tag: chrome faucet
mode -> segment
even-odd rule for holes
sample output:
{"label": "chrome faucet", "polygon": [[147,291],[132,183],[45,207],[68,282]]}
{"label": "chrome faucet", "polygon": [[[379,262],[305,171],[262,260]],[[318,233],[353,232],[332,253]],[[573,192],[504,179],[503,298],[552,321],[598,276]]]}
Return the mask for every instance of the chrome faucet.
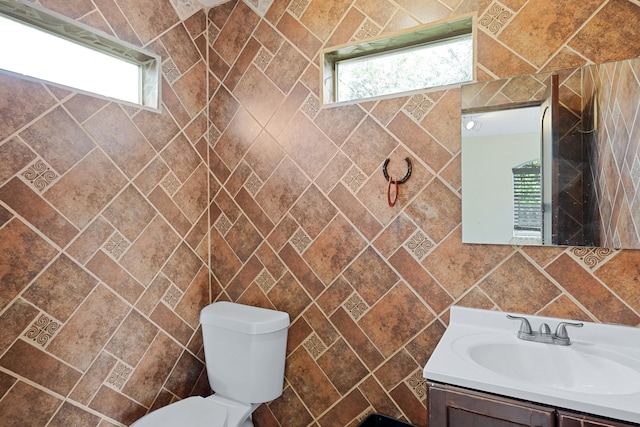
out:
{"label": "chrome faucet", "polygon": [[549,325],[545,323],[540,324],[538,331],[533,331],[530,323],[525,317],[515,316],[507,314],[507,318],[513,320],[520,320],[521,322],[520,328],[517,334],[518,338],[523,340],[544,343],[567,346],[572,345],[566,329],[567,326],[578,327],[582,327],[584,323],[561,322],[557,325],[555,333],[552,334]]}

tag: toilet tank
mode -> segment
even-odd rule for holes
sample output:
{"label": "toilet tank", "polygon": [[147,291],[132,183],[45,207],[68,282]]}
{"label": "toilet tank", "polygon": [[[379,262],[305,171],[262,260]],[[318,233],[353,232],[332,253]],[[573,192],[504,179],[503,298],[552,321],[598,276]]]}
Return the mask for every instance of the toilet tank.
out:
{"label": "toilet tank", "polygon": [[206,365],[211,388],[220,396],[244,403],[263,403],[273,400],[281,395],[283,390],[287,335],[290,322],[288,313],[229,302],[218,302],[207,306],[201,311],[200,320],[202,328]]}

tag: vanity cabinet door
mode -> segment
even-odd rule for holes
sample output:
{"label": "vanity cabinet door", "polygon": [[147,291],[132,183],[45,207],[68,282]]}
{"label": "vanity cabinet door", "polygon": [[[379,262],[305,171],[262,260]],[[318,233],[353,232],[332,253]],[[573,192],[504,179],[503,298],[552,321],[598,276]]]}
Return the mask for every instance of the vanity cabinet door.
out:
{"label": "vanity cabinet door", "polygon": [[428,409],[428,427],[520,427],[524,426],[541,427],[556,427],[555,409],[510,399],[442,384],[428,382]]}
{"label": "vanity cabinet door", "polygon": [[637,426],[637,424],[627,423],[600,418],[594,416],[574,413],[558,410],[558,427],[622,427]]}

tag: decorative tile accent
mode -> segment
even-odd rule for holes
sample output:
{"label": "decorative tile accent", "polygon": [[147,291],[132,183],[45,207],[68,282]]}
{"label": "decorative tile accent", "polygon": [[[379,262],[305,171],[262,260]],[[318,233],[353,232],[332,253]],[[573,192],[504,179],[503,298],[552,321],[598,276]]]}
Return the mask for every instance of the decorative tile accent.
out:
{"label": "decorative tile accent", "polygon": [[292,244],[301,255],[311,243],[311,239],[303,229],[299,228],[297,232],[292,236],[291,241]]}
{"label": "decorative tile accent", "polygon": [[314,332],[304,343],[304,346],[312,357],[316,359],[326,350],[326,346]]}
{"label": "decorative tile accent", "polygon": [[268,66],[273,58],[273,54],[271,54],[266,48],[262,47],[261,48],[254,59],[254,63],[257,67],[263,71],[265,71]]}
{"label": "decorative tile accent", "polygon": [[275,285],[276,281],[266,269],[263,269],[256,279],[256,281],[260,288],[266,293],[271,290],[271,288]]}
{"label": "decorative tile accent", "polygon": [[170,1],[177,13],[181,20],[185,20],[197,12],[201,7],[198,3],[193,0],[170,0]]}
{"label": "decorative tile accent", "polygon": [[172,284],[169,288],[165,293],[163,300],[166,304],[172,308],[176,308],[175,307],[181,298],[184,293],[174,285]]}
{"label": "decorative tile accent", "polygon": [[353,41],[356,41],[374,37],[381,33],[381,29],[379,26],[369,19],[365,19],[365,20],[358,29],[353,37]]}
{"label": "decorative tile accent", "polygon": [[128,379],[133,369],[120,361],[118,362],[112,371],[107,380],[108,384],[112,385],[119,390],[121,390],[123,386]]}
{"label": "decorative tile accent", "polygon": [[357,166],[353,166],[346,174],[343,179],[343,183],[354,193],[363,185],[367,177]]}
{"label": "decorative tile accent", "polygon": [[411,97],[407,103],[405,104],[404,109],[415,121],[420,121],[433,105],[433,102],[428,98],[423,95],[418,94]]}
{"label": "decorative tile accent", "polygon": [[122,236],[116,232],[111,237],[104,245],[104,249],[109,255],[117,261],[131,244]]}
{"label": "decorative tile accent", "polygon": [[180,72],[175,64],[171,58],[162,63],[162,70],[163,74],[167,80],[171,83],[175,82],[181,76]]}
{"label": "decorative tile accent", "polygon": [[24,336],[40,345],[44,347],[55,334],[55,333],[59,328],[61,324],[46,314],[41,314],[31,325],[24,335]]}
{"label": "decorative tile accent", "polygon": [[208,133],[208,137],[209,147],[213,149],[218,141],[221,137],[222,135],[220,131],[212,124],[210,124],[210,128]]}
{"label": "decorative tile accent", "polygon": [[141,110],[130,105],[121,105],[121,107],[130,118],[133,118],[137,113]]}
{"label": "decorative tile accent", "polygon": [[312,119],[316,117],[319,112],[320,108],[320,103],[319,98],[312,94],[310,94],[305,101],[301,109],[306,114]]}
{"label": "decorative tile accent", "polygon": [[422,261],[426,256],[436,245],[420,230],[418,230],[406,241],[405,246],[408,251],[419,261]]}
{"label": "decorative tile accent", "polygon": [[288,11],[294,16],[298,18],[300,18],[304,12],[307,8],[311,1],[312,0],[292,0],[288,8]]}
{"label": "decorative tile accent", "polygon": [[571,253],[576,257],[586,266],[592,269],[602,262],[616,253],[617,251],[613,249],[609,248],[600,248],[578,247],[571,248]]}
{"label": "decorative tile accent", "polygon": [[493,34],[498,35],[502,29],[514,15],[512,12],[502,5],[494,1],[483,16],[479,19],[479,24]]}
{"label": "decorative tile accent", "polygon": [[418,369],[410,376],[405,380],[406,384],[416,397],[418,399],[421,401],[426,398],[426,382],[422,375],[422,370]]}
{"label": "decorative tile accent", "polygon": [[162,185],[166,192],[170,195],[174,195],[176,191],[180,188],[181,184],[177,177],[172,173],[169,173],[162,182]]}
{"label": "decorative tile accent", "polygon": [[356,292],[342,305],[349,313],[354,320],[357,320],[369,307]]}
{"label": "decorative tile accent", "polygon": [[262,180],[254,173],[252,173],[250,177],[246,180],[245,187],[249,193],[255,196],[262,186],[263,184]]}
{"label": "decorative tile accent", "polygon": [[56,180],[58,176],[42,159],[38,159],[25,170],[22,175],[32,187],[39,191],[43,191],[47,186]]}
{"label": "decorative tile accent", "polygon": [[219,231],[222,236],[225,236],[233,225],[229,219],[223,214],[222,214],[214,224],[215,228]]}

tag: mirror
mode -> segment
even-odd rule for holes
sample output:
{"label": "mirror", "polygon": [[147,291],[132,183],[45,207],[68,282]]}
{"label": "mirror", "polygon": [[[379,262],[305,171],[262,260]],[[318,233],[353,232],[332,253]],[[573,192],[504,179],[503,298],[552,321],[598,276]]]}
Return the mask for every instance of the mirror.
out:
{"label": "mirror", "polygon": [[584,246],[640,249],[640,155],[639,151],[640,117],[636,126],[636,118],[640,97],[640,58],[499,80],[469,84],[462,87],[462,239],[464,243],[530,245]]}

